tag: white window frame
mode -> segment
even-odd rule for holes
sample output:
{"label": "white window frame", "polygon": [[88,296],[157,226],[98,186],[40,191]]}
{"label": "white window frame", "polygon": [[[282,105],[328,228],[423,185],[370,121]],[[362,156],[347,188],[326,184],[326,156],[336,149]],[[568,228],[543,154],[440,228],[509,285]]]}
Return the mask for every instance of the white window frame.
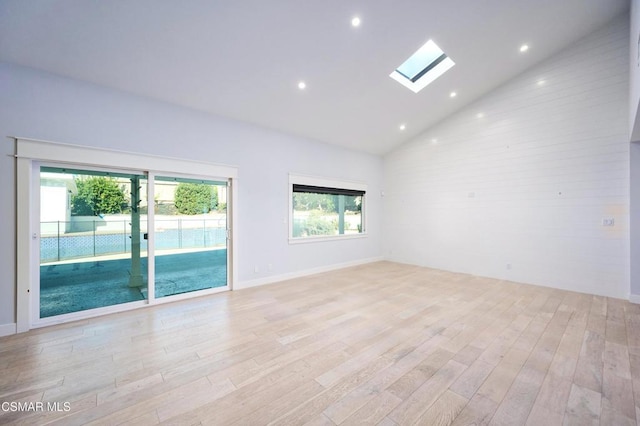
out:
{"label": "white window frame", "polygon": [[[16,331],[20,333],[35,327],[50,324],[46,322],[35,324],[32,320],[32,289],[37,278],[33,265],[40,265],[34,247],[39,244],[39,215],[39,192],[35,187],[39,174],[35,173],[35,168],[44,163],[48,165],[63,164],[86,168],[101,168],[129,171],[133,170],[145,172],[151,180],[156,175],[181,175],[185,177],[197,177],[218,179],[223,178],[229,181],[230,211],[228,215],[229,248],[228,261],[231,267],[228,271],[228,289],[232,290],[237,278],[237,245],[235,241],[237,234],[233,225],[237,222],[237,167],[206,162],[90,147],[23,138],[14,138],[16,145],[17,225],[16,257],[17,261]],[[176,297],[155,299],[154,305],[189,297],[189,294]],[[56,320],[62,322],[81,318],[83,314],[79,313]],[[111,313],[112,309],[101,310],[96,314]],[[149,226],[153,226],[153,213],[150,214]],[[149,261],[150,273],[153,274],[153,262]],[[113,311],[132,309],[126,307],[122,309],[115,307]],[[153,184],[147,189],[153,192]],[[133,309],[139,305],[132,304]],[[153,255],[153,249],[148,254]]]}
{"label": "white window frame", "polygon": [[[362,238],[366,238],[368,228],[366,222],[367,216],[366,212],[367,186],[365,183],[361,182],[342,180],[299,174],[289,173],[289,190],[288,199],[289,207],[288,211],[289,229],[289,233],[288,238],[289,244],[293,244],[340,240]],[[293,214],[293,185],[304,185],[331,188],[350,190],[364,191],[365,193],[362,197],[361,218],[362,216],[362,232],[355,234],[323,235],[300,237],[293,237],[293,225],[294,221]]]}

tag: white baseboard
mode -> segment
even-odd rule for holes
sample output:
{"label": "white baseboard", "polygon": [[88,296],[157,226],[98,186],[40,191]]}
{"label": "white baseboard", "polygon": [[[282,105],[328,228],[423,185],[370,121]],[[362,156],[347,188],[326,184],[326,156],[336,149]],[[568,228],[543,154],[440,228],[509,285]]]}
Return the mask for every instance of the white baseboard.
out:
{"label": "white baseboard", "polygon": [[630,302],[636,304],[640,304],[640,295],[636,294],[630,294],[629,299]]}
{"label": "white baseboard", "polygon": [[270,276],[262,278],[238,282],[234,286],[233,290],[237,290],[264,285],[302,277],[346,268],[366,264],[385,260],[383,257],[375,257],[354,261],[319,267],[283,274]]}
{"label": "white baseboard", "polygon": [[7,324],[0,324],[0,337],[5,336],[12,335],[17,333],[17,327],[16,323],[11,323]]}

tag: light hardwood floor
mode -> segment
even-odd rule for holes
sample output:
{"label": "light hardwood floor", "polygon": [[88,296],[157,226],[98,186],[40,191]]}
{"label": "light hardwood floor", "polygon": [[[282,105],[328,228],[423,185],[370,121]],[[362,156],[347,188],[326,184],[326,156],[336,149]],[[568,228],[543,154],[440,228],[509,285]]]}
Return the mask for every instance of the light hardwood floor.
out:
{"label": "light hardwood floor", "polygon": [[59,403],[59,411],[50,411],[46,405],[36,412],[0,411],[0,423],[33,424],[71,424],[300,425],[412,425],[485,424],[508,425],[632,425],[640,416],[640,306],[619,300],[385,262],[381,262],[266,286],[216,295],[37,330],[0,339],[0,402],[28,402]]}

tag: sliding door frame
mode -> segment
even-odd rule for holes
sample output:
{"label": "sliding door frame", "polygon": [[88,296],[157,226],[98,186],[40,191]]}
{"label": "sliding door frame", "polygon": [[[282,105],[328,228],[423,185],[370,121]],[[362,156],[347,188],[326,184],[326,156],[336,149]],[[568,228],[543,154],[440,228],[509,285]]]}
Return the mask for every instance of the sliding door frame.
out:
{"label": "sliding door frame", "polygon": [[[17,261],[16,314],[17,332],[23,332],[33,328],[45,325],[32,321],[32,299],[36,293],[32,291],[39,283],[39,277],[35,273],[35,265],[39,265],[35,248],[40,242],[40,229],[34,225],[39,217],[39,189],[35,188],[36,178],[34,169],[39,169],[40,163],[93,168],[102,168],[127,171],[138,170],[148,174],[148,195],[153,193],[153,179],[156,175],[195,176],[215,180],[223,179],[229,182],[227,219],[228,245],[227,289],[232,291],[237,275],[237,249],[234,225],[237,221],[237,167],[205,162],[157,156],[139,153],[120,151],[22,138],[14,138],[16,146],[16,194],[17,214],[16,257]],[[153,305],[201,295],[202,291],[193,293],[158,299],[150,297]],[[153,239],[149,243],[149,274],[148,278],[150,283],[154,273],[153,248]],[[148,215],[150,230],[154,223],[154,213]],[[124,305],[121,310],[132,309]]]}
{"label": "sliding door frame", "polygon": [[[41,274],[35,271],[40,269],[40,253],[39,248],[41,241],[40,229],[41,185],[40,176],[42,167],[63,167],[76,170],[81,169],[88,173],[95,172],[118,173],[137,175],[148,180],[148,175],[145,171],[108,167],[97,167],[67,162],[63,164],[59,163],[32,161],[32,190],[33,194],[31,198],[32,220],[32,241],[36,243],[32,245],[32,274],[30,296],[30,319],[32,328],[41,327],[101,315],[139,308],[149,304],[149,299],[135,301],[71,312],[43,318],[40,317],[40,289]],[[148,289],[151,276],[147,276],[147,280],[145,284]],[[146,196],[152,194],[148,190]],[[152,252],[148,249],[147,256]],[[153,215],[153,211],[146,216]]]}
{"label": "sliding door frame", "polygon": [[[232,277],[236,276],[231,265],[236,265],[232,260],[235,246],[230,238],[233,221],[232,214],[234,207],[236,197],[231,194],[230,202],[227,203],[226,224],[226,231],[227,235],[226,244],[227,255],[226,270],[226,279],[227,283],[225,286],[209,288],[165,296],[158,298],[155,295],[155,283],[156,273],[155,262],[156,258],[155,253],[155,212],[150,209],[147,218],[148,240],[148,283],[154,283],[148,285],[148,298],[154,305],[164,303],[187,299],[203,295],[213,294],[224,291],[233,290]],[[226,178],[221,176],[215,177],[210,175],[180,174],[165,171],[161,173],[157,172],[148,172],[148,188],[147,199],[153,200],[155,193],[155,181],[158,176],[165,177],[171,177],[200,180],[212,180],[220,182],[226,181],[227,185],[227,193],[229,197],[231,188],[235,187],[231,178]]]}

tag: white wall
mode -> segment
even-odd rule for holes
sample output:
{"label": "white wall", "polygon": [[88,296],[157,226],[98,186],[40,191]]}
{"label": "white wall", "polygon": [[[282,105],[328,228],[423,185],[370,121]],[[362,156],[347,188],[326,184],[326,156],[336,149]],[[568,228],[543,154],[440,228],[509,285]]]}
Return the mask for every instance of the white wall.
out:
{"label": "white wall", "polygon": [[[449,270],[623,298],[629,296],[629,145],[628,141],[629,29],[628,17],[624,16],[557,55],[509,82],[385,157],[383,226],[385,254],[393,260]],[[615,227],[603,227],[603,218],[614,218]]]}
{"label": "white wall", "polygon": [[630,11],[630,78],[630,114],[629,119],[631,130],[631,141],[640,141],[640,49],[640,0],[632,0]]}
{"label": "white wall", "polygon": [[630,284],[631,300],[635,303],[640,303],[640,143],[631,143],[630,146],[630,240]]}
{"label": "white wall", "polygon": [[[382,159],[378,157],[355,152],[167,104],[5,63],[0,63],[0,136],[16,136],[234,165],[239,167],[239,221],[237,228],[239,283],[262,282],[351,262],[356,263],[381,256],[380,227]],[[286,220],[288,213],[288,176],[290,172],[364,182],[368,185],[368,237],[351,240],[289,245]],[[15,322],[15,189],[14,147],[11,140],[7,139],[1,144],[0,161],[0,211],[2,222],[0,253],[0,335]]]}
{"label": "white wall", "polygon": [[640,0],[632,0],[631,4],[630,56],[630,117],[631,139],[632,143],[630,149],[630,228],[631,288],[632,300],[640,304],[640,113],[640,27]]}

